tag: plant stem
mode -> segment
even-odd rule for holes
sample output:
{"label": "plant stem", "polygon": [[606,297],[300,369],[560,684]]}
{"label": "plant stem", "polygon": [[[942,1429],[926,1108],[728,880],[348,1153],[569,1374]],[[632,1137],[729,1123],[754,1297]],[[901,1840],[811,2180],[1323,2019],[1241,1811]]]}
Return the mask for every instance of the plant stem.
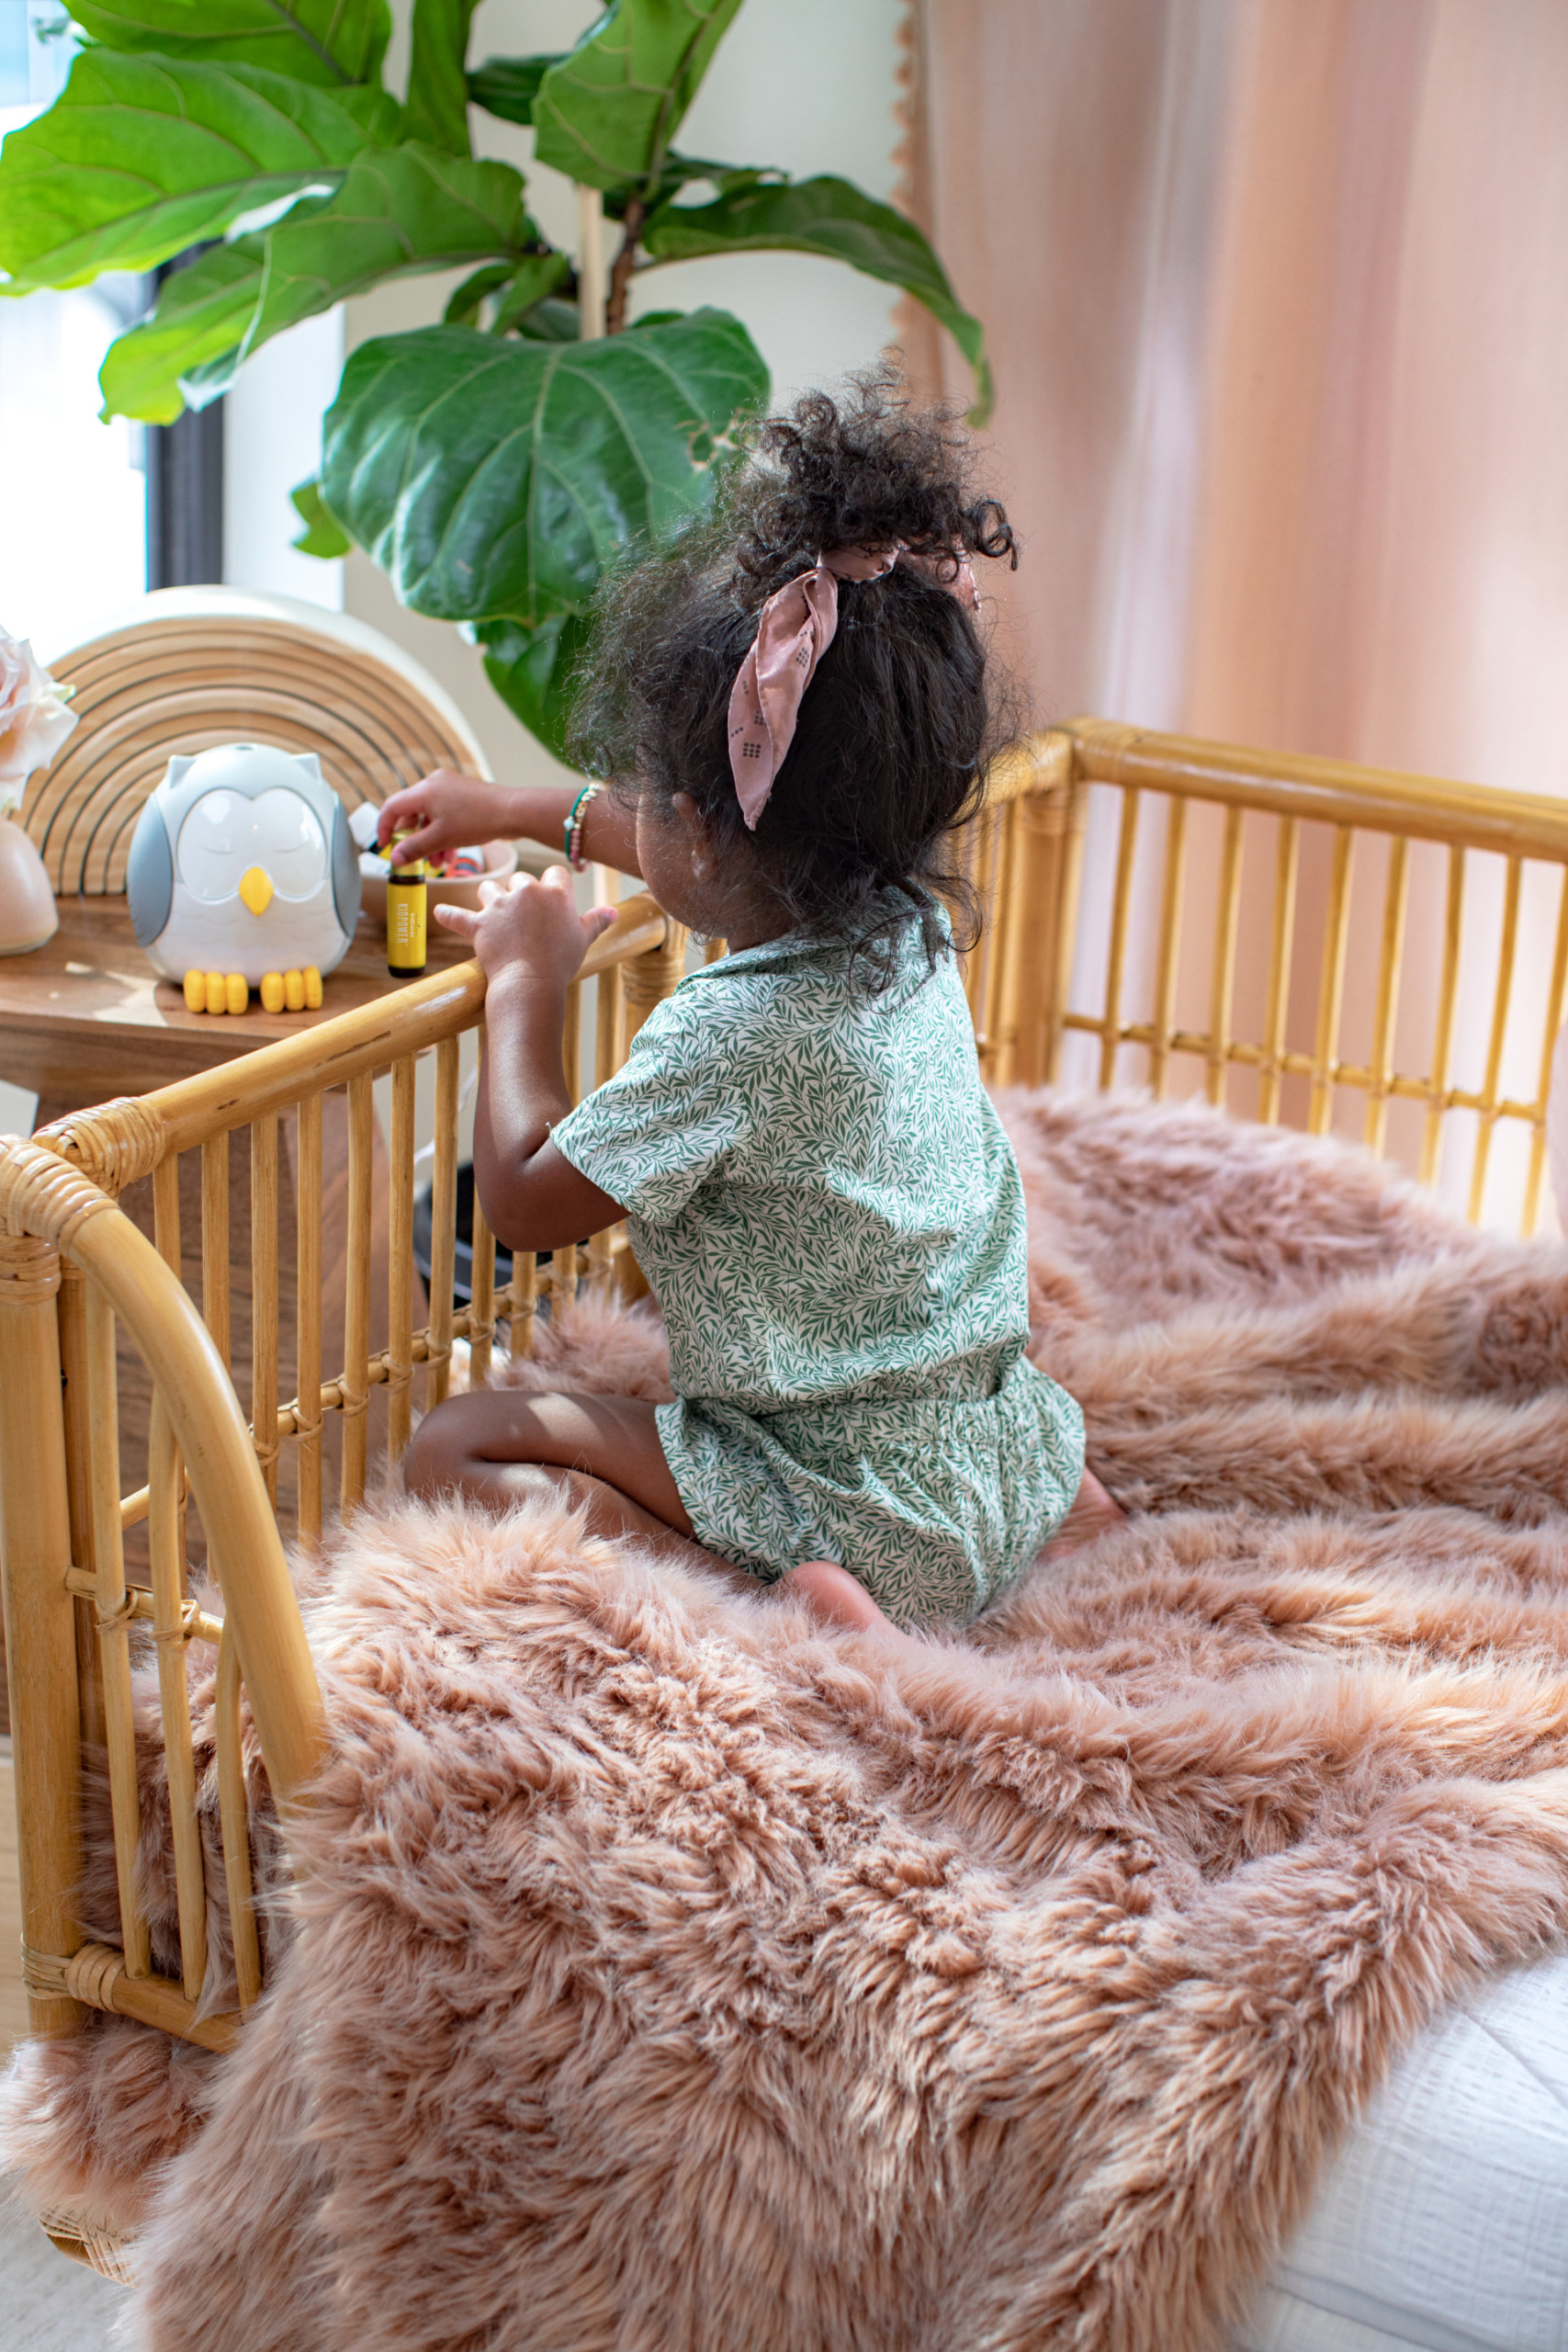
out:
{"label": "plant stem", "polygon": [[645,209],[641,198],[632,197],[627,201],[625,213],[623,239],[613,266],[610,277],[605,319],[605,332],[607,335],[621,332],[626,324],[626,313],[630,279],[635,265],[638,239],[645,217]]}

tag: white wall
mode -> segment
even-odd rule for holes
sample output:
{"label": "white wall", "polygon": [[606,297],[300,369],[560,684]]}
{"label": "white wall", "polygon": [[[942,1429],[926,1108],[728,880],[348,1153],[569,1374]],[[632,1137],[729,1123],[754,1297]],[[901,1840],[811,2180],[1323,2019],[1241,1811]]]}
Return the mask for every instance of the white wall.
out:
{"label": "white wall", "polygon": [[[243,372],[229,399],[226,579],[237,585],[273,589],[343,608],[385,631],[427,666],[465,709],[497,775],[522,783],[558,773],[549,756],[512,717],[486,681],[479,655],[449,626],[401,611],[383,573],[358,553],[341,565],[323,565],[289,548],[299,526],[287,493],[319,463],[319,420],[334,390],[341,352],[376,335],[436,322],[460,274],[398,280],[267,345]],[[682,149],[719,160],[773,164],[795,175],[835,170],[882,198],[892,193],[897,0],[746,0],[679,135]],[[892,338],[896,292],[840,265],[785,254],[681,264],[653,273],[634,290],[634,309],[718,304],[743,317],[772,370],[778,398],[873,361]],[[600,13],[592,0],[487,0],[475,17],[469,61],[568,47]],[[570,247],[577,238],[576,198],[568,180],[532,163],[532,134],[474,111],[476,146],[517,164],[529,177],[528,204],[548,236]],[[393,0],[398,30],[387,66],[394,87],[406,73],[408,0]]]}
{"label": "white wall", "polygon": [[344,602],[344,564],[304,556],[290,544],[303,526],[289,492],[320,470],[321,415],[335,393],[344,355],[344,311],[341,306],[266,344],[243,368],[227,397],[225,423],[224,574],[227,583],[254,590],[287,594],[340,610]]}

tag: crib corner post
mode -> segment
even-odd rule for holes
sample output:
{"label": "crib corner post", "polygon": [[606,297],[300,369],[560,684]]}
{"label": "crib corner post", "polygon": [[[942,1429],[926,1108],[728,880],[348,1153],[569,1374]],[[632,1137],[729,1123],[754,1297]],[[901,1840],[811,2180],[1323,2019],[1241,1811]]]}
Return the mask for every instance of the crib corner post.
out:
{"label": "crib corner post", "polygon": [[83,1941],[74,1908],[80,1872],[80,1724],[74,1601],[66,1581],[73,1558],[57,1297],[61,1287],[60,1253],[46,1240],[0,1232],[0,1564],[13,1740],[25,1967],[32,2032],[55,2037],[75,2030],[85,2011],[65,1991],[65,1965]]}
{"label": "crib corner post", "polygon": [[688,936],[686,930],[666,916],[663,943],[627,962],[624,968],[623,987],[628,1046],[657,1004],[671,996],[684,975]]}
{"label": "crib corner post", "polygon": [[[1084,842],[1086,787],[1071,775],[1020,799],[1017,805],[1016,863],[1010,880],[1010,952],[1005,962],[1000,1027],[1013,1040],[1006,1077],[1013,1082],[1033,1085],[1055,1081],[1072,970]],[[1027,933],[1038,924],[1039,949],[1032,956],[1026,946]]]}

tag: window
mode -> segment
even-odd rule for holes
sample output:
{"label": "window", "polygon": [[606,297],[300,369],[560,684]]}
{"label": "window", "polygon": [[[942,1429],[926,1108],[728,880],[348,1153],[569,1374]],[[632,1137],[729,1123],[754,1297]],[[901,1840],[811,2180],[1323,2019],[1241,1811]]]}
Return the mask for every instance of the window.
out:
{"label": "window", "polygon": [[[151,584],[220,577],[221,409],[166,431],[99,417],[98,368],[109,341],[147,309],[148,281],[129,276],[103,277],[88,288],[0,302],[0,628],[32,639],[46,662],[99,631]],[[17,130],[52,103],[65,81],[77,39],[60,0],[0,0],[0,135]]]}

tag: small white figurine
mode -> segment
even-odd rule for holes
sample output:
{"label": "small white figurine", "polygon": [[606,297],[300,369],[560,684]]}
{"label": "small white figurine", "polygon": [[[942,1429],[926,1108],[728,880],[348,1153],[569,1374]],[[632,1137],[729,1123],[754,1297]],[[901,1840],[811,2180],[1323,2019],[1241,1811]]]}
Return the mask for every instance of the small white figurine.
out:
{"label": "small white figurine", "polygon": [[128,901],[136,938],[161,977],[180,981],[192,1012],[243,1013],[255,985],[268,1012],[313,1009],[321,1002],[321,978],[339,964],[352,938],[361,902],[358,856],[341,802],[322,777],[319,758],[261,744],[235,743],[174,759],[141,811],[132,842],[127,875]]}

